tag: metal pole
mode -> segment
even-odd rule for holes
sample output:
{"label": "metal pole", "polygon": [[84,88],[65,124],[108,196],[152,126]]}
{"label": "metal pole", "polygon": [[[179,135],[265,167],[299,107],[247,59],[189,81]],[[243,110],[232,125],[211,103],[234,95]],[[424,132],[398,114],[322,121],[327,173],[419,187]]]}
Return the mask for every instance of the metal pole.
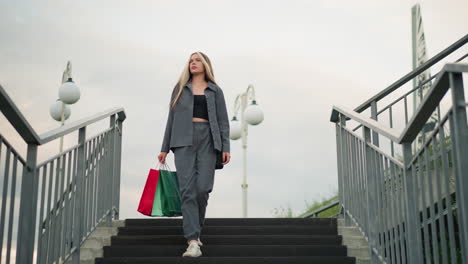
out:
{"label": "metal pole", "polygon": [[115,191],[115,204],[114,202],[115,207],[115,211],[114,220],[118,220],[119,218],[120,206],[120,184],[121,174],[121,159],[122,143],[123,123],[121,120],[117,120],[118,131],[117,135],[116,150],[116,164],[115,173],[116,181],[115,179],[116,184]]}
{"label": "metal pole", "polygon": [[417,182],[415,178],[415,168],[411,166],[412,154],[411,143],[403,143],[403,148],[404,170],[403,174],[404,178],[404,185],[406,209],[406,232],[405,232],[407,244],[408,259],[408,263],[423,263],[421,239],[420,226],[420,212],[418,206],[419,202],[418,201]]}
{"label": "metal pole", "polygon": [[340,199],[341,205],[340,210],[343,210],[343,214],[345,226],[351,226],[351,220],[347,212],[349,209],[349,201],[347,198],[348,190],[346,189],[347,185],[346,184],[348,177],[347,170],[348,172],[347,163],[347,147],[346,132],[344,128],[346,127],[346,117],[340,114],[339,119],[340,126],[339,127],[339,146],[340,150],[339,155],[340,165],[339,163],[340,169],[340,174],[339,178],[341,181],[340,188],[341,186]]}
{"label": "metal pole", "polygon": [[115,192],[114,183],[115,185],[115,172],[116,168],[115,151],[116,125],[116,116],[115,114],[110,117],[110,126],[113,129],[109,132],[110,134],[109,154],[110,166],[109,171],[110,175],[109,179],[110,183],[109,185],[110,187],[108,200],[110,201],[107,206],[108,206],[109,213],[107,217],[107,222],[110,223],[112,222],[114,213],[113,206],[113,204]]}
{"label": "metal pole", "polygon": [[[61,101],[61,126],[64,126],[64,122],[65,120],[64,116],[65,108],[65,103]],[[60,137],[60,140],[59,153],[62,153],[63,151],[63,137],[64,136]]]}
{"label": "metal pole", "polygon": [[459,192],[456,193],[457,197],[457,205],[459,213],[459,219],[460,237],[462,258],[464,262],[468,261],[468,193],[467,195],[468,187],[468,164],[466,160],[468,156],[468,130],[466,106],[463,83],[463,78],[461,73],[450,73],[449,77],[450,85],[452,89],[453,115],[453,134],[452,145],[454,149],[454,156],[456,172],[455,176],[456,182]]}
{"label": "metal pole", "polygon": [[247,144],[248,126],[246,122],[245,123],[244,111],[246,107],[247,102],[247,94],[243,93],[241,97],[241,124],[242,138],[243,146],[242,144],[243,150],[243,182],[241,186],[243,190],[243,217],[246,218],[247,216],[247,194],[248,186],[246,176],[247,178],[247,168],[246,170],[247,162]]}
{"label": "metal pole", "polygon": [[[416,29],[417,23],[417,10],[418,6],[414,5],[411,10],[412,18],[412,22],[411,26],[412,30],[412,65],[414,70],[418,66],[417,64],[417,51],[416,47],[417,39],[417,27]],[[415,112],[417,104],[417,90],[413,95],[413,113]],[[417,78],[413,78],[413,87],[415,88],[417,85]]]}
{"label": "metal pole", "polygon": [[374,253],[372,249],[377,247],[378,241],[376,241],[374,235],[376,231],[375,220],[374,208],[372,205],[372,200],[376,198],[376,194],[374,190],[376,182],[376,174],[374,173],[372,151],[368,144],[372,143],[371,142],[371,132],[369,128],[364,126],[363,129],[363,138],[365,142],[364,150],[365,162],[366,187],[366,201],[367,215],[366,215],[368,226],[367,232],[369,248],[370,260],[371,264],[377,263],[377,257]]}
{"label": "metal pole", "polygon": [[79,136],[78,141],[79,145],[78,150],[77,169],[76,182],[76,188],[75,199],[76,203],[75,208],[75,215],[73,235],[73,244],[74,250],[72,256],[72,264],[80,264],[80,251],[81,239],[82,221],[84,213],[83,208],[84,210],[83,204],[84,202],[82,190],[83,182],[85,171],[85,145],[86,131],[86,127],[84,127],[79,130]]}
{"label": "metal pole", "polygon": [[31,263],[33,262],[33,256],[35,236],[35,229],[34,231],[37,207],[36,205],[37,199],[36,169],[37,161],[37,154],[38,146],[34,144],[28,144],[26,165],[23,170],[21,189],[21,196],[19,212],[18,235],[17,244],[16,263],[20,264]]}
{"label": "metal pole", "polygon": [[[337,159],[337,170],[339,194],[339,212],[342,212],[344,200],[343,197],[344,187],[342,181],[343,183],[342,177],[343,179],[342,164],[342,151],[343,153],[342,146],[342,126],[345,126],[346,122],[345,118],[342,118],[342,115],[340,115],[340,121],[336,123],[336,137]],[[344,216],[346,216],[346,213],[344,213]]]}
{"label": "metal pole", "polygon": [[[375,101],[374,100],[371,104],[371,118],[377,121],[378,119],[378,114],[377,116],[378,111],[377,106],[377,102]],[[378,147],[379,145],[379,136],[377,132],[373,131],[372,134],[372,143],[376,146]]]}

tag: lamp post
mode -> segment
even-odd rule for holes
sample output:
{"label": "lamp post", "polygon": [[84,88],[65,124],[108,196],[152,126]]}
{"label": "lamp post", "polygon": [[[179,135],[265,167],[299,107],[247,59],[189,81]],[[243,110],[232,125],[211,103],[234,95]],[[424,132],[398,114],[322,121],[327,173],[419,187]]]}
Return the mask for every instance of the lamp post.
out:
{"label": "lamp post", "polygon": [[[73,81],[71,75],[71,63],[72,62],[68,61],[67,66],[62,76],[62,84],[59,90],[59,98],[51,106],[49,110],[50,114],[54,120],[61,122],[61,126],[63,126],[66,120],[70,117],[71,113],[70,107],[67,105],[76,103],[80,98],[80,91]],[[60,139],[59,153],[63,152],[63,135]]]}
{"label": "lamp post", "polygon": [[[247,146],[248,124],[253,125],[258,125],[263,121],[264,117],[262,111],[257,104],[255,98],[255,93],[254,88],[252,84],[250,84],[244,93],[237,95],[234,105],[234,115],[231,121],[230,126],[230,139],[235,140],[242,138],[243,158],[243,182],[241,185],[243,192],[243,217],[246,218],[247,216],[247,192],[248,186],[246,176],[247,178],[247,172],[246,168],[247,158],[246,159],[247,151]],[[241,114],[241,119],[240,123],[237,119],[237,115],[240,107]]]}

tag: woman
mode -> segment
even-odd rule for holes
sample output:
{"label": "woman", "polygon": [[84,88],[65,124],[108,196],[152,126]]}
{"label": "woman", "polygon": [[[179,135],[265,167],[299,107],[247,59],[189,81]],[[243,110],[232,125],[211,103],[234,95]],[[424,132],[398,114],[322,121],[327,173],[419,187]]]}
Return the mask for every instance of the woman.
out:
{"label": "woman", "polygon": [[209,58],[201,52],[196,52],[190,55],[189,60],[172,92],[169,112],[161,152],[158,157],[160,163],[165,163],[166,156],[171,149],[174,154],[174,158],[181,195],[181,207],[183,218],[183,225],[184,235],[189,245],[183,256],[197,257],[202,255],[200,248],[203,245],[199,238],[204,224],[207,202],[213,187],[217,151],[222,152],[223,166],[230,162],[229,121],[223,91],[215,82],[213,71]]}

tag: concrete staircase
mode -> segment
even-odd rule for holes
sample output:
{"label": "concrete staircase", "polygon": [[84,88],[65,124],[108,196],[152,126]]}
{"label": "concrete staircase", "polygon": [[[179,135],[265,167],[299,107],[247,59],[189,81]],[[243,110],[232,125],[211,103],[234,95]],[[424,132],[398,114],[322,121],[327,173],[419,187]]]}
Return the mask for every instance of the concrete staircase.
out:
{"label": "concrete staircase", "polygon": [[359,230],[357,226],[354,225],[350,226],[344,226],[344,219],[338,217],[338,234],[341,235],[343,243],[342,244],[346,246],[348,250],[348,256],[356,258],[356,264],[370,264],[370,255],[368,243]]}
{"label": "concrete staircase", "polygon": [[216,263],[229,264],[264,264],[268,263],[289,264],[321,263],[332,264],[355,264],[355,257],[349,257],[347,247],[342,245],[342,238],[338,233],[337,218],[313,218],[309,219],[299,218],[207,218],[201,236],[201,241],[205,244],[201,247],[203,255],[198,258],[181,257],[187,246],[183,233],[181,218],[160,218],[156,219],[125,219],[125,226],[118,227],[118,233],[111,237],[110,245],[103,246],[103,256],[96,258],[96,264],[125,263],[172,263],[187,263],[212,264]]}
{"label": "concrete staircase", "polygon": [[[117,235],[119,227],[123,227],[125,224],[125,220],[116,220],[109,224],[104,223],[97,226],[94,230],[83,243],[80,249],[80,264],[95,264],[95,259],[103,256],[103,247],[111,245],[111,236]],[[63,264],[72,264],[71,258]]]}

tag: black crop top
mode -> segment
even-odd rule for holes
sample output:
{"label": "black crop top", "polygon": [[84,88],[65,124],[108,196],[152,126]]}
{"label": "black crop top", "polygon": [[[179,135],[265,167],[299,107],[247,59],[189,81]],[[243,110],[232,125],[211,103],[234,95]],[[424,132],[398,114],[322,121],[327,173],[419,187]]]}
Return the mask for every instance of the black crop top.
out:
{"label": "black crop top", "polygon": [[208,120],[207,104],[205,95],[204,94],[202,95],[194,95],[193,115],[193,117],[203,118],[204,119]]}

